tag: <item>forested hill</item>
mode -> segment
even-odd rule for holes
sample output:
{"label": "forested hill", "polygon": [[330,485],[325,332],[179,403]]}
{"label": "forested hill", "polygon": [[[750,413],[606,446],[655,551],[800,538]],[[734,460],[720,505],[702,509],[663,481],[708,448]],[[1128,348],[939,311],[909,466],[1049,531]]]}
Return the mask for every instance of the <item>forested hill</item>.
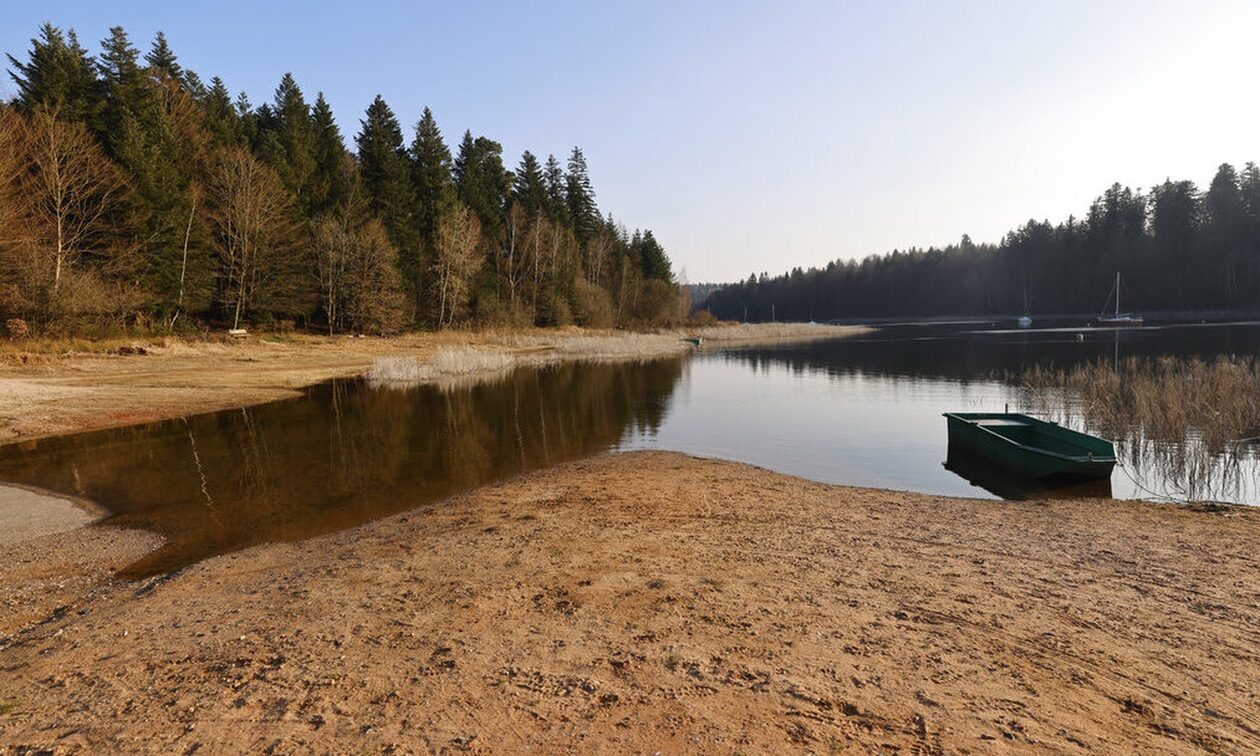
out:
{"label": "forested hill", "polygon": [[575,147],[565,163],[525,152],[509,171],[499,142],[465,131],[453,153],[428,108],[414,128],[405,128],[379,95],[367,108],[349,148],[322,93],[310,101],[291,75],[282,76],[272,102],[255,105],[242,93],[234,98],[220,78],[205,79],[181,65],[162,33],[143,56],[120,27],[112,28],[94,56],[69,32],[45,24],[24,54],[7,56],[17,95],[0,108],[0,323],[13,335],[122,325],[160,331],[197,325],[295,324],[323,330],[388,332],[416,326],[443,327],[462,322],[525,325],[659,323],[678,317],[681,299],[665,251],[648,230],[630,232],[598,208],[583,152]]}
{"label": "forested hill", "polygon": [[1012,314],[1025,312],[1025,295],[1031,313],[1088,313],[1100,311],[1119,271],[1123,276],[1124,308],[1142,311],[1260,309],[1260,168],[1249,162],[1241,172],[1222,164],[1205,192],[1189,181],[1166,181],[1145,193],[1115,184],[1094,201],[1084,219],[1070,218],[1058,224],[1031,220],[996,244],[974,244],[966,237],[950,247],[897,251],[856,261],[835,261],[821,269],[795,270],[773,278],[763,274],[713,292],[703,305],[719,318],[761,321],[776,317],[781,320]]}

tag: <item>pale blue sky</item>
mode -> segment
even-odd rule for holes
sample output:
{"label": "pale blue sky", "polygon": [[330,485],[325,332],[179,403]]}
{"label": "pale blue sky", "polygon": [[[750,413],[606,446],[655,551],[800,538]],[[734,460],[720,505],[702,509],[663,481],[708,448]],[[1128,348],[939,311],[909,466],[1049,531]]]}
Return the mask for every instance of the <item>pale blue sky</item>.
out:
{"label": "pale blue sky", "polygon": [[[292,71],[309,98],[324,90],[349,141],[368,102],[379,91],[410,130],[424,105],[432,107],[450,143],[468,128],[501,141],[513,166],[523,149],[564,156],[575,143],[586,151],[600,205],[630,226],[650,226],[691,281],[731,279],[910,246],[949,243],[965,233],[988,242],[1030,217],[1058,219],[1085,211],[1090,200],[1114,180],[1145,188],[1169,176],[1207,182],[1217,163],[1260,160],[1260,112],[1254,52],[1260,42],[1260,2],[918,2],[346,3],[324,8],[310,2],[115,3],[6,0],[0,12],[0,49],[23,56],[41,21],[74,28],[93,50],[112,24],[123,24],[142,49],[161,28],[184,64],[262,103],[285,71]],[[0,95],[14,92],[6,77]]]}

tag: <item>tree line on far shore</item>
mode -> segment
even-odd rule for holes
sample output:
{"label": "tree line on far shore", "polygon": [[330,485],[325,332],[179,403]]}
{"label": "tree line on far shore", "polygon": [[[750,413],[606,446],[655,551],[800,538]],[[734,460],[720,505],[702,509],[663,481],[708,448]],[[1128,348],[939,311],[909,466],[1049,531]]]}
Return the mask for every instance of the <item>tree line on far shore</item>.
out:
{"label": "tree line on far shore", "polygon": [[857,261],[836,260],[823,268],[795,269],[774,278],[763,273],[718,289],[697,305],[724,319],[807,320],[1032,313],[1095,313],[1107,302],[1117,271],[1122,275],[1123,308],[1152,311],[1254,310],[1260,307],[1260,168],[1249,162],[1240,172],[1228,164],[1221,165],[1205,192],[1192,182],[1167,180],[1145,193],[1115,184],[1093,202],[1085,218],[1070,217],[1060,224],[1031,220],[996,244],[975,244],[967,237],[944,248],[898,250]]}
{"label": "tree line on far shore", "polygon": [[649,229],[630,231],[598,208],[583,152],[575,147],[565,163],[525,152],[514,170],[506,168],[500,143],[467,131],[452,154],[430,110],[407,133],[381,96],[370,103],[350,151],[322,93],[310,104],[292,75],[283,75],[271,103],[254,106],[243,93],[233,98],[219,77],[206,82],[180,64],[161,32],[143,56],[120,26],[111,29],[98,55],[90,55],[74,34],[46,24],[24,58],[7,56],[17,95],[0,107],[0,321],[12,332],[70,333],[109,326],[160,332],[202,326],[296,326],[335,332],[389,333],[416,327],[441,328],[463,323],[486,325],[652,325],[684,317],[687,310],[665,251]]}

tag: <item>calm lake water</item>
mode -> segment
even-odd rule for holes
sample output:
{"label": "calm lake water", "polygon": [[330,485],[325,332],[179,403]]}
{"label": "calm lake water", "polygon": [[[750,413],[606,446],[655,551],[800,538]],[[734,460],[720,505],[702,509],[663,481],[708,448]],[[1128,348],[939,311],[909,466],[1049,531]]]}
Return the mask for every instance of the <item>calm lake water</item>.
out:
{"label": "calm lake water", "polygon": [[[1260,326],[1253,324],[1172,327],[1119,331],[1040,330],[1006,331],[982,324],[889,327],[866,338],[721,351],[702,351],[691,357],[632,364],[572,364],[516,371],[499,380],[462,388],[374,388],[361,381],[340,381],[313,387],[298,399],[166,422],[0,446],[0,479],[93,499],[114,513],[109,523],[154,529],[168,538],[165,547],[126,570],[131,577],[153,574],[256,543],[307,538],[438,501],[445,496],[514,475],[610,450],[665,449],[736,460],[822,481],[964,496],[1022,498],[1040,493],[965,460],[948,460],[944,411],[1016,408],[1021,396],[1011,376],[1036,364],[1060,367],[1132,356],[1211,357],[1224,354],[1260,355]],[[1072,493],[1151,498],[1179,492],[1157,469],[1121,465],[1108,483]],[[1211,492],[1216,499],[1251,503],[1256,500],[1257,463],[1249,451],[1240,474]]]}

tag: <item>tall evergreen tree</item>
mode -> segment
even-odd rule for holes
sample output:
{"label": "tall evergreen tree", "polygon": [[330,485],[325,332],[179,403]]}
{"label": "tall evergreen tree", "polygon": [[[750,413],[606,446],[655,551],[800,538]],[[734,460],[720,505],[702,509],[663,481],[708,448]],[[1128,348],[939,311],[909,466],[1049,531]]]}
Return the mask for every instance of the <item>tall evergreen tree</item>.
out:
{"label": "tall evergreen tree", "polygon": [[1204,244],[1209,256],[1220,262],[1217,273],[1225,302],[1231,305],[1237,304],[1243,289],[1243,282],[1248,264],[1243,252],[1248,246],[1244,237],[1246,226],[1245,206],[1236,170],[1229,164],[1221,164],[1204,197]]}
{"label": "tall evergreen tree", "polygon": [[569,216],[566,193],[566,181],[564,171],[559,162],[554,155],[549,155],[544,168],[544,183],[547,194],[547,209],[552,220],[563,225],[569,225]]}
{"label": "tall evergreen tree", "polygon": [[139,63],[140,53],[131,43],[124,29],[118,25],[110,29],[110,36],[101,42],[102,52],[98,64],[104,88],[105,106],[101,126],[107,147],[116,154],[121,141],[127,138],[135,120],[144,117],[153,106],[154,93],[149,81]]}
{"label": "tall evergreen tree", "polygon": [[[113,27],[103,43],[99,66],[106,96],[102,120],[104,144],[128,175],[132,189],[128,211],[140,243],[141,283],[149,291],[154,308],[163,314],[173,311],[179,299],[184,269],[184,248],[191,216],[190,175],[194,167],[190,162],[198,148],[191,140],[193,128],[181,128],[176,115],[186,119],[191,101],[165,70],[142,64],[139,51],[132,45],[123,27]],[[167,46],[155,56],[169,65],[174,65],[174,55]]]}
{"label": "tall evergreen tree", "polygon": [[565,196],[569,217],[576,237],[583,246],[595,232],[600,222],[600,215],[597,208],[585,158],[581,150],[575,146],[569,158],[565,180]]}
{"label": "tall evergreen tree", "polygon": [[427,247],[431,248],[438,221],[443,212],[451,206],[456,196],[453,178],[452,157],[430,108],[425,107],[421,118],[416,127],[416,135],[411,147],[412,171],[412,181],[417,203],[418,228]]}
{"label": "tall evergreen tree", "polygon": [[331,110],[321,91],[317,97],[311,116],[311,144],[312,172],[308,188],[308,201],[309,213],[313,216],[326,213],[345,202],[350,191],[349,180],[345,167],[346,151],[342,137]]}
{"label": "tall evergreen tree", "polygon": [[96,62],[79,43],[74,30],[65,33],[48,22],[40,28],[40,36],[31,40],[31,48],[26,62],[19,61],[11,55],[6,55],[12,67],[8,73],[18,88],[15,104],[28,115],[41,105],[47,105],[57,110],[64,118],[94,126],[102,104],[103,94],[97,76]]}
{"label": "tall evergreen tree", "polygon": [[548,195],[542,168],[538,160],[530,151],[526,150],[523,154],[519,165],[514,177],[513,198],[521,204],[527,216],[532,219],[547,209]]}
{"label": "tall evergreen tree", "polygon": [[212,142],[219,146],[242,146],[245,141],[241,117],[234,105],[230,94],[222,79],[216,76],[211,81],[211,85],[200,101],[203,112],[203,124]]}
{"label": "tall evergreen tree", "polygon": [[277,87],[271,107],[260,110],[259,152],[278,174],[283,184],[296,199],[299,208],[305,211],[310,209],[312,188],[310,186],[316,163],[311,112],[300,89],[291,73],[285,73]]}
{"label": "tall evergreen tree", "polygon": [[392,242],[397,249],[405,280],[410,284],[413,300],[419,297],[423,289],[415,284],[422,276],[418,267],[420,242],[416,231],[414,214],[415,200],[410,178],[411,169],[398,120],[381,96],[377,95],[368,108],[356,141],[358,152],[360,175],[370,210],[381,219]]}
{"label": "tall evergreen tree", "polygon": [[672,284],[673,276],[669,259],[664,249],[655,238],[651,230],[644,230],[639,240],[638,249],[640,270],[645,279],[656,279]]}
{"label": "tall evergreen tree", "polygon": [[1150,231],[1152,239],[1152,267],[1146,273],[1146,282],[1149,287],[1168,290],[1180,307],[1185,307],[1195,291],[1199,276],[1194,265],[1195,246],[1200,230],[1199,206],[1200,200],[1193,182],[1167,180],[1162,184],[1153,188],[1150,197]]}
{"label": "tall evergreen tree", "polygon": [[234,105],[238,118],[241,137],[245,145],[253,145],[257,143],[259,130],[258,117],[251,104],[246,92],[240,91],[237,96]]}
{"label": "tall evergreen tree", "polygon": [[152,69],[163,74],[171,80],[182,81],[184,74],[182,67],[178,64],[175,54],[171,49],[163,32],[159,31],[157,33],[150,52],[146,54],[145,60]]}
{"label": "tall evergreen tree", "polygon": [[482,234],[490,249],[496,251],[501,247],[504,237],[504,216],[510,184],[509,176],[502,163],[502,148],[499,143],[484,137],[473,138],[470,132],[466,131],[454,163],[454,177],[459,198],[476,213],[480,222]]}

